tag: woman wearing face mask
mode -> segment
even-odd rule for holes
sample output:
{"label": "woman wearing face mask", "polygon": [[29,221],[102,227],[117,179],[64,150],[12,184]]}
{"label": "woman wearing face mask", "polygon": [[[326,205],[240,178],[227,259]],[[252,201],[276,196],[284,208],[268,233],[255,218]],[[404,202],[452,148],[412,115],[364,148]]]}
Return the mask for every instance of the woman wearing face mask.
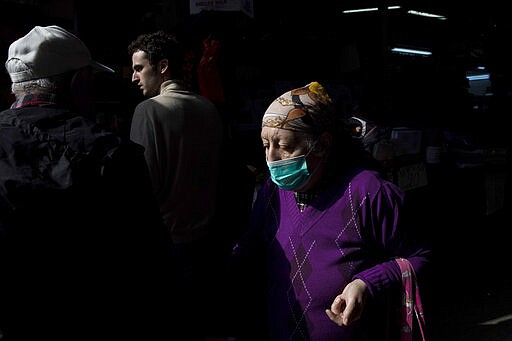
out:
{"label": "woman wearing face mask", "polygon": [[[286,92],[272,102],[263,116],[261,135],[270,176],[257,195],[247,233],[234,248],[232,268],[238,280],[242,278],[248,282],[236,284],[245,298],[242,302],[243,313],[239,317],[239,333],[242,338],[265,340],[359,340],[399,340],[398,314],[394,314],[399,303],[403,280],[400,265],[404,263],[409,266],[409,273],[421,275],[429,261],[429,247],[414,245],[408,238],[405,229],[410,228],[403,220],[404,193],[369,165],[367,155],[357,140],[352,137],[349,129],[337,118],[334,104],[320,83],[312,82],[306,86]],[[266,302],[265,307],[258,306],[259,302]]]}

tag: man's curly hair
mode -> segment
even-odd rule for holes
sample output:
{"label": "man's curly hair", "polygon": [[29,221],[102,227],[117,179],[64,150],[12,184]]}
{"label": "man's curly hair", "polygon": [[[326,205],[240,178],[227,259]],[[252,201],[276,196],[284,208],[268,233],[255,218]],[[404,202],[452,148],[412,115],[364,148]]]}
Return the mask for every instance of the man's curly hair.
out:
{"label": "man's curly hair", "polygon": [[128,53],[130,56],[137,51],[144,51],[147,55],[150,65],[155,66],[161,59],[168,59],[171,72],[174,78],[181,78],[183,74],[183,49],[180,42],[178,40],[174,35],[166,33],[161,30],[156,32],[143,34],[139,35],[136,39],[131,42],[128,47]]}

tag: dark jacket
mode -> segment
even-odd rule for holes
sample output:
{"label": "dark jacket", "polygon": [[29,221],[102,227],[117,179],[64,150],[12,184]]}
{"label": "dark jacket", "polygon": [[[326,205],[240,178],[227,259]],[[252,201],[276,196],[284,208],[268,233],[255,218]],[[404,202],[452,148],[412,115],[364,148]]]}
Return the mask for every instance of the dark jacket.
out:
{"label": "dark jacket", "polygon": [[153,309],[164,308],[169,303],[167,293],[168,243],[157,206],[153,198],[142,148],[111,133],[101,130],[93,123],[66,110],[51,107],[38,106],[6,110],[0,113],[0,256],[0,327],[6,340],[33,340],[43,338],[54,340],[94,339],[99,336],[131,339],[139,334],[148,337],[147,331],[162,331],[165,317]]}

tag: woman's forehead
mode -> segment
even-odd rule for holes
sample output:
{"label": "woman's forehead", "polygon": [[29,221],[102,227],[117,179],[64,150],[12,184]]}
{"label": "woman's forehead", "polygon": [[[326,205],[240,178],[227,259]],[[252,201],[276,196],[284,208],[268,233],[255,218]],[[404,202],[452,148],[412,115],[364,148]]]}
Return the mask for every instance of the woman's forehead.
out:
{"label": "woman's forehead", "polygon": [[277,128],[273,127],[268,127],[264,126],[266,127],[262,127],[261,134],[261,139],[272,140],[277,140],[296,141],[300,141],[304,139],[304,134],[302,133],[286,129]]}

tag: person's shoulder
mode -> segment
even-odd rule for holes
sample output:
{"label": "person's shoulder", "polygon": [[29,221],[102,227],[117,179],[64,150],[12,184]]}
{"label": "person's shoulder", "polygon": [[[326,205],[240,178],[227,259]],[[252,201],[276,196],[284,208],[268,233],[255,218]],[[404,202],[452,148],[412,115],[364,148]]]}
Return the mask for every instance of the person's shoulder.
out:
{"label": "person's shoulder", "polygon": [[359,179],[363,181],[371,181],[382,182],[387,181],[382,175],[381,173],[376,170],[372,169],[364,168],[356,168],[354,172],[355,174],[354,178]]}
{"label": "person's shoulder", "polygon": [[258,191],[258,196],[265,197],[269,197],[274,195],[280,191],[279,187],[274,183],[270,177],[267,177],[261,185],[261,186]]}
{"label": "person's shoulder", "polygon": [[352,188],[358,188],[369,193],[377,193],[383,190],[386,191],[393,191],[398,193],[402,192],[400,188],[393,182],[389,179],[384,176],[380,171],[372,169],[358,168],[354,169],[353,176],[351,179]]}
{"label": "person's shoulder", "polygon": [[186,90],[185,93],[190,97],[188,98],[199,104],[209,108],[212,110],[218,111],[213,101],[209,98],[200,93],[196,92],[197,91]]}
{"label": "person's shoulder", "polygon": [[203,102],[205,106],[209,107],[211,111],[218,112],[217,106],[216,106],[212,100],[202,95],[199,96],[202,98],[202,102]]}
{"label": "person's shoulder", "polygon": [[181,94],[186,96],[191,100],[198,104],[211,108],[211,110],[217,111],[217,108],[213,101],[208,97],[204,95],[197,91],[183,87],[180,88],[175,90],[177,92],[181,93]]}
{"label": "person's shoulder", "polygon": [[6,109],[0,111],[0,123],[7,123],[11,121],[12,121],[13,118],[16,117],[15,111],[12,109]]}
{"label": "person's shoulder", "polygon": [[139,102],[135,107],[135,112],[140,111],[145,111],[150,110],[156,106],[157,104],[157,99],[158,99],[160,95],[157,95],[157,96],[146,98]]}

